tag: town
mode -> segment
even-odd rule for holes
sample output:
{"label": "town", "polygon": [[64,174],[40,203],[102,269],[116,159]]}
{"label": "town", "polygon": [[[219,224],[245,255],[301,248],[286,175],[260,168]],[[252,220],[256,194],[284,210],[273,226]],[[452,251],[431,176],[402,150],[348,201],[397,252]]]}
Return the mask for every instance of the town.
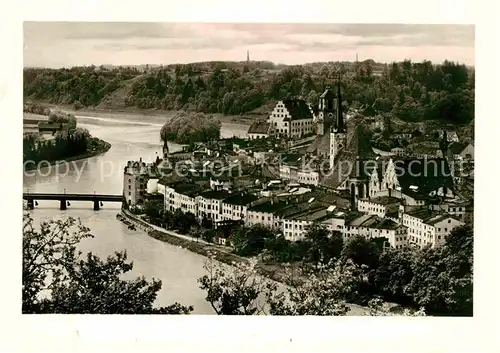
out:
{"label": "town", "polygon": [[[215,243],[231,247],[234,227],[261,224],[275,231],[291,242],[303,240],[308,229],[316,223],[332,232],[341,232],[344,242],[357,235],[370,239],[382,238],[383,246],[398,249],[409,247],[440,247],[453,229],[473,222],[474,141],[470,139],[461,140],[455,128],[436,129],[435,126],[409,123],[396,126],[380,116],[365,116],[355,109],[346,109],[342,100],[342,81],[339,75],[333,88],[326,86],[316,105],[311,105],[302,99],[288,99],[278,101],[266,120],[255,120],[249,128],[247,138],[227,138],[185,146],[182,151],[170,153],[166,140],[163,149],[163,157],[151,162],[141,160],[128,162],[123,174],[123,192],[126,208],[140,215],[148,203],[155,201],[166,211],[192,214],[200,224],[208,225],[216,231]],[[387,141],[404,141],[387,150],[375,147],[372,138],[381,133]]]}

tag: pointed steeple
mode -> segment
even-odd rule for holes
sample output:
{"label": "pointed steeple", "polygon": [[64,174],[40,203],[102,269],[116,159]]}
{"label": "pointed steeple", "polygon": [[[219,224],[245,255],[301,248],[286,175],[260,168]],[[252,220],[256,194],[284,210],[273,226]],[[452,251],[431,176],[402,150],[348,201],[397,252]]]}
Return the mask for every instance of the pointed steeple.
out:
{"label": "pointed steeple", "polygon": [[247,62],[251,61],[250,60],[249,51],[247,48]]}
{"label": "pointed steeple", "polygon": [[339,72],[337,84],[337,88],[336,113],[335,122],[334,126],[337,132],[345,132],[345,128],[344,124],[342,106],[341,90],[340,81],[340,72]]}

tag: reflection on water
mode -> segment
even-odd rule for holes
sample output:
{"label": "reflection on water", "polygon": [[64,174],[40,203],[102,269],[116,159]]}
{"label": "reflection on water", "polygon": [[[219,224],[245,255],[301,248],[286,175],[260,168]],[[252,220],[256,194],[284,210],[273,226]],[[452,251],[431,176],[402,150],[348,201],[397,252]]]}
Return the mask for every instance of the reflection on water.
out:
{"label": "reflection on water", "polygon": [[[100,211],[93,211],[91,202],[79,202],[73,201],[66,211],[59,211],[59,201],[38,201],[38,205],[32,213],[35,223],[53,218],[70,216],[80,218],[85,225],[90,228],[96,238],[84,240],[81,244],[81,249],[84,253],[90,251],[103,258],[117,251],[126,250],[130,261],[134,261],[134,268],[128,277],[134,277],[143,275],[147,278],[157,277],[163,284],[157,299],[157,305],[169,305],[176,301],[186,305],[193,305],[197,314],[213,314],[213,310],[204,299],[205,293],[198,288],[197,279],[204,274],[203,265],[205,258],[201,256],[154,239],[141,231],[131,231],[115,218],[121,205],[116,203],[104,203]],[[66,166],[42,168],[39,173],[33,172],[24,176],[24,192],[90,193],[122,194],[123,168],[127,160],[137,160],[141,157],[146,162],[153,161],[161,152],[162,143],[159,138],[159,131],[162,124],[145,122],[144,123],[92,117],[79,118],[78,122],[81,127],[88,129],[91,134],[109,142],[112,146],[108,152],[100,156],[73,162]],[[223,123],[221,133],[224,138],[234,135],[245,136],[247,127],[244,125]],[[170,151],[175,151],[181,148],[178,144],[169,143]]]}

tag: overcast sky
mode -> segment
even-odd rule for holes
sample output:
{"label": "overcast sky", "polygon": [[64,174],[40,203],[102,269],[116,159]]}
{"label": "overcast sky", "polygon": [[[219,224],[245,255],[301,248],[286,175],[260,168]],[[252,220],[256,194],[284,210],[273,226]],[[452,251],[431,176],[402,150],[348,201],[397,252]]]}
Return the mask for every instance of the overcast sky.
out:
{"label": "overcast sky", "polygon": [[474,25],[418,25],[384,24],[246,24],[240,23],[226,24],[180,23],[136,23],[48,22],[24,22],[24,66],[51,67],[64,67],[108,64],[119,65],[187,63],[191,62],[219,60],[224,61],[246,61],[246,50],[250,51],[250,60],[264,60],[287,64],[296,64],[321,61],[354,61],[358,53],[359,60],[372,59],[379,62],[401,61],[407,58],[413,61],[429,60],[441,63],[445,58],[474,66]]}

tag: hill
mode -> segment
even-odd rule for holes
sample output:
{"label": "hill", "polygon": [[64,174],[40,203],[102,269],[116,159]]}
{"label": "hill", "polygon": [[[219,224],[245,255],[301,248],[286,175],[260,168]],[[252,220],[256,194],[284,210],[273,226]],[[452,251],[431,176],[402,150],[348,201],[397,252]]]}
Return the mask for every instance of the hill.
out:
{"label": "hill", "polygon": [[472,121],[474,112],[474,71],[461,64],[446,61],[440,65],[434,65],[430,62],[414,63],[408,60],[400,63],[385,64],[375,63],[372,59],[353,63],[341,62],[313,63],[295,66],[277,65],[270,62],[205,62],[164,66],[120,67],[91,66],[66,69],[24,69],[24,98],[62,105],[74,105],[75,109],[90,107],[115,110],[134,109],[180,110],[231,115],[258,115],[268,113],[276,100],[300,97],[315,105],[325,87],[336,84],[336,69],[342,73],[342,86],[344,100],[348,106],[360,107],[362,115],[371,116],[379,114],[406,122],[417,122],[429,120],[440,120],[454,124],[466,124]]}

